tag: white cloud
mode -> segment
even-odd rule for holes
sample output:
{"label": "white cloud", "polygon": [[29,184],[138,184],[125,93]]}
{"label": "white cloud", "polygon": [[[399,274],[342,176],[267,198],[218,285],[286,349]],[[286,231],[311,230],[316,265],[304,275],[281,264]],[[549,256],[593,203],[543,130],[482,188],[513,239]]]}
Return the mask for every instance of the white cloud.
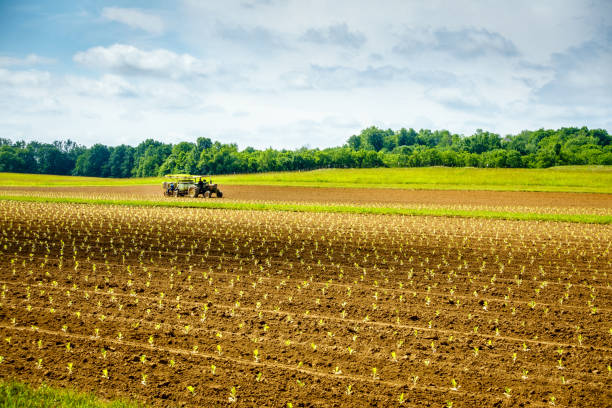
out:
{"label": "white cloud", "polygon": [[110,70],[127,75],[156,75],[176,79],[188,76],[204,76],[212,70],[212,64],[208,64],[203,61],[188,54],[178,54],[165,49],[160,49],[145,51],[130,45],[116,44],[109,47],[94,47],[76,54],[73,59],[79,63],[94,68],[104,70]]}
{"label": "white cloud", "polygon": [[154,35],[160,35],[164,33],[165,29],[164,21],[158,16],[138,9],[128,8],[107,7],[102,10],[102,17],[108,20],[118,22],[126,25],[130,27],[142,30]]}
{"label": "white cloud", "polygon": [[0,56],[0,67],[19,66],[26,66],[53,64],[56,60],[49,58],[43,57],[35,54],[30,54],[23,58],[19,58],[4,56]]}
{"label": "white cloud", "polygon": [[[604,31],[612,5],[595,0],[587,5],[570,0],[521,1],[502,3],[434,0],[418,2],[388,0],[376,3],[352,0],[243,0],[236,2],[184,0],[162,12],[112,8],[104,9],[105,22],[116,21],[138,30],[109,30],[109,24],[100,25],[99,12],[89,12],[88,29],[72,59],[78,69],[61,60],[47,71],[30,69],[45,63],[38,55],[0,57],[0,138],[18,134],[30,139],[47,140],[69,137],[83,143],[133,144],[150,137],[169,142],[203,136],[244,146],[290,148],[308,144],[314,147],[339,146],[352,134],[367,126],[447,129],[470,135],[477,127],[507,135],[528,128],[569,126],[612,127],[611,31]],[[137,14],[165,16],[156,23],[143,22]]]}
{"label": "white cloud", "polygon": [[76,94],[89,97],[136,97],[140,92],[136,86],[130,83],[122,77],[115,75],[107,74],[98,79],[92,79],[80,76],[70,76],[66,78],[66,86]]}
{"label": "white cloud", "polygon": [[550,80],[536,90],[537,102],[558,105],[567,105],[570,100],[574,107],[612,106],[612,41],[612,26],[610,26],[598,37],[558,53],[552,54],[550,68],[554,74]]}
{"label": "white cloud", "polygon": [[424,53],[433,51],[446,53],[460,59],[497,55],[508,57],[518,56],[518,50],[512,42],[498,33],[481,28],[472,28],[450,29],[443,27],[442,28],[421,30],[409,30],[402,39],[393,49],[397,53],[411,56],[416,53]]}
{"label": "white cloud", "polygon": [[0,84],[4,84],[18,87],[23,86],[39,86],[48,82],[50,78],[50,74],[45,71],[30,70],[24,71],[13,71],[0,68]]}
{"label": "white cloud", "polygon": [[323,29],[315,28],[310,28],[305,32],[301,38],[304,41],[320,44],[329,44],[358,49],[362,47],[366,41],[366,37],[359,31],[350,31],[346,23],[341,24],[334,24]]}

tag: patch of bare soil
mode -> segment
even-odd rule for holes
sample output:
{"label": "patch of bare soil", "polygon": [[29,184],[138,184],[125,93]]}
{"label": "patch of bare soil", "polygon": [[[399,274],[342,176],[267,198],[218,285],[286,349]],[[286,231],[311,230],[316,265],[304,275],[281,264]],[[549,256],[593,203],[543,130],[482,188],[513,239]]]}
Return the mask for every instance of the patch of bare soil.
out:
{"label": "patch of bare soil", "polygon": [[0,202],[0,357],[0,377],[59,386],[73,386],[107,398],[128,397],[159,406],[331,406],[443,406],[452,403],[454,407],[493,406],[600,406],[612,400],[610,329],[612,306],[610,250],[611,226],[468,219],[267,212]]}

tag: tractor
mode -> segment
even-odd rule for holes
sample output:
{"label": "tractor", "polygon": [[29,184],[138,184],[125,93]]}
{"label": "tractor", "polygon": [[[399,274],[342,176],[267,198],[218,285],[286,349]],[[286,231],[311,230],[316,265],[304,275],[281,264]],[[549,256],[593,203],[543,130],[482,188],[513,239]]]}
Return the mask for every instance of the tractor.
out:
{"label": "tractor", "polygon": [[206,180],[206,176],[202,176],[182,174],[176,174],[164,176],[170,180],[162,182],[164,196],[172,196],[177,197],[188,196],[192,198],[200,197],[212,197],[213,194],[220,199],[223,195],[222,193],[218,188],[217,184],[213,184],[211,179]]}

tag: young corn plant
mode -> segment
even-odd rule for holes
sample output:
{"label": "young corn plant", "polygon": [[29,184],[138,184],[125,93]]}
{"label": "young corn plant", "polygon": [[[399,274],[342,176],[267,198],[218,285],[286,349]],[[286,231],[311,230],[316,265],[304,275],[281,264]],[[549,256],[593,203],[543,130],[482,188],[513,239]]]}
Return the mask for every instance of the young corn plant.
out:
{"label": "young corn plant", "polygon": [[372,369],[371,370],[373,379],[376,380],[380,379],[379,375],[378,377],[378,372],[377,367],[372,367]]}
{"label": "young corn plant", "polygon": [[255,362],[259,362],[259,353],[258,349],[254,349],[253,352],[253,354]]}
{"label": "young corn plant", "polygon": [[391,357],[393,362],[397,362],[398,360],[397,361],[397,356],[395,351],[392,351],[391,353]]}
{"label": "young corn plant", "polygon": [[228,399],[229,403],[236,403],[237,401],[237,393],[235,385],[234,387],[233,385],[230,391],[230,395]]}

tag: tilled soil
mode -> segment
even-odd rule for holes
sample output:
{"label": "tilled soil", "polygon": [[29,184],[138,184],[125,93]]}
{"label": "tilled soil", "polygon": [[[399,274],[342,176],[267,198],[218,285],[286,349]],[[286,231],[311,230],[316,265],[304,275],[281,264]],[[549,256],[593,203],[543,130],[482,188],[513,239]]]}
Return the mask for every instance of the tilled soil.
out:
{"label": "tilled soil", "polygon": [[0,283],[2,287],[0,302],[0,375],[38,384],[73,386],[107,398],[128,397],[159,406],[331,406],[445,406],[599,406],[612,403],[611,339],[612,299],[610,286],[612,227],[601,225],[500,221],[470,219],[126,207],[0,202]]}
{"label": "tilled soil", "polygon": [[[364,204],[394,204],[417,205],[521,207],[595,208],[612,210],[612,196],[608,194],[579,193],[527,192],[481,191],[380,189],[291,187],[261,186],[239,186],[226,185],[221,186],[225,199],[236,200],[247,200],[331,203]],[[162,198],[161,187],[155,186],[117,186],[114,187],[3,187],[5,191],[15,191],[67,194],[82,194],[123,196],[127,197]]]}

